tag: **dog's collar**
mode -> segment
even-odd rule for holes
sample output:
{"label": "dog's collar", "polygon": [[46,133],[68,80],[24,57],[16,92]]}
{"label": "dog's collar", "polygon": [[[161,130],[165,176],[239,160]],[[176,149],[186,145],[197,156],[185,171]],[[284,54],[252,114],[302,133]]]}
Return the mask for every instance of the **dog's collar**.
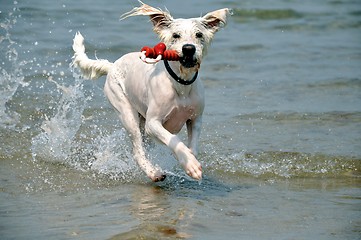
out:
{"label": "dog's collar", "polygon": [[183,85],[189,85],[191,84],[196,80],[198,75],[198,71],[196,72],[191,80],[187,81],[182,79],[183,78],[178,77],[176,73],[173,71],[169,65],[168,61],[166,60],[164,60],[164,64],[166,69],[171,76],[172,76],[174,80]]}

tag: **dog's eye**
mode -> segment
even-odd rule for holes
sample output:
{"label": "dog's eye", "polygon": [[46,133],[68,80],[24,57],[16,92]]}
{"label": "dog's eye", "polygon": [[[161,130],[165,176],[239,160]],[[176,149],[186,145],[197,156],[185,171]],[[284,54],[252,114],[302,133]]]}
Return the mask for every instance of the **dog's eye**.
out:
{"label": "dog's eye", "polygon": [[180,38],[180,34],[176,33],[173,33],[173,38],[178,39]]}
{"label": "dog's eye", "polygon": [[203,33],[199,32],[197,32],[196,35],[197,38],[203,38]]}

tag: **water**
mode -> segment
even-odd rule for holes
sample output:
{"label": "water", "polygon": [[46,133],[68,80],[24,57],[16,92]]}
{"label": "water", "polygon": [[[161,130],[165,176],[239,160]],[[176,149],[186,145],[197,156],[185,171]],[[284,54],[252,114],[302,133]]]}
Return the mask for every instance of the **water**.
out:
{"label": "water", "polygon": [[128,137],[103,93],[104,78],[94,81],[84,81],[69,66],[72,55],[71,43],[77,30],[85,36],[88,55],[113,61],[124,54],[158,42],[147,19],[140,17],[119,21],[120,15],[138,4],[135,0],[124,1],[114,4],[98,1],[1,1],[0,14],[0,225],[0,239],[255,239],[361,239],[361,170],[361,4],[357,0],[331,1],[229,1],[211,0],[206,3],[187,0],[180,5],[174,1],[147,1],[150,5],[168,8],[175,17],[193,17],[222,7],[232,7],[234,13],[227,27],[218,33],[203,64],[200,74],[206,88],[206,105],[201,140],[200,159],[204,169],[204,179],[199,183],[187,178],[167,148],[152,144],[147,147],[150,159],[169,174],[166,182],[151,184],[133,161]]}

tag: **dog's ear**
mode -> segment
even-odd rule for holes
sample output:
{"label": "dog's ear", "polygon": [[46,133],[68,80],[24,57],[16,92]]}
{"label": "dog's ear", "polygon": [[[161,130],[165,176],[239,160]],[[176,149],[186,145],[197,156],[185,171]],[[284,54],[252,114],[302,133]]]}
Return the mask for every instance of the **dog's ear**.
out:
{"label": "dog's ear", "polygon": [[202,21],[203,23],[207,28],[208,29],[214,33],[218,31],[220,28],[225,26],[227,22],[227,17],[230,15],[232,15],[232,13],[231,9],[227,8],[223,8],[225,9],[220,9],[209,13],[202,17]]}
{"label": "dog's ear", "polygon": [[144,2],[138,1],[142,4],[141,5],[140,7],[136,7],[129,12],[126,13],[121,16],[121,20],[131,16],[137,16],[141,15],[145,16],[149,16],[152,23],[153,23],[155,32],[158,33],[164,28],[168,27],[171,23],[173,21],[173,17],[170,14],[170,13],[166,11],[162,11],[161,9],[157,9],[148,5],[143,3]]}

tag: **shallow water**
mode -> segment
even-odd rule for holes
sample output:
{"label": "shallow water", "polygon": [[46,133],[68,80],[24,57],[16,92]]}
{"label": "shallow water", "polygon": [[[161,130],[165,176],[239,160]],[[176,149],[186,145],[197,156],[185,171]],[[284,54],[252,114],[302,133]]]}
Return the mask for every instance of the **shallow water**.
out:
{"label": "shallow water", "polygon": [[148,147],[149,158],[169,174],[165,182],[155,184],[150,182],[133,162],[128,137],[102,92],[104,77],[97,81],[83,81],[69,66],[72,54],[71,44],[76,31],[80,31],[85,36],[88,55],[113,61],[123,54],[157,42],[147,18],[138,17],[119,21],[119,16],[136,5],[136,1],[123,1],[114,5],[97,1],[24,1],[6,1],[0,5],[0,232],[1,239],[261,239],[360,239],[361,233],[361,146],[361,3],[352,0],[315,2],[311,1],[228,1],[212,0],[205,3],[186,0],[181,6],[174,1],[147,1],[150,5],[168,8],[175,17],[193,17],[218,8],[231,7],[234,13],[227,27],[217,34],[202,67],[200,75],[206,87],[206,107],[201,138],[200,160],[204,170],[204,179],[198,183],[187,178],[167,148],[152,144]]}

